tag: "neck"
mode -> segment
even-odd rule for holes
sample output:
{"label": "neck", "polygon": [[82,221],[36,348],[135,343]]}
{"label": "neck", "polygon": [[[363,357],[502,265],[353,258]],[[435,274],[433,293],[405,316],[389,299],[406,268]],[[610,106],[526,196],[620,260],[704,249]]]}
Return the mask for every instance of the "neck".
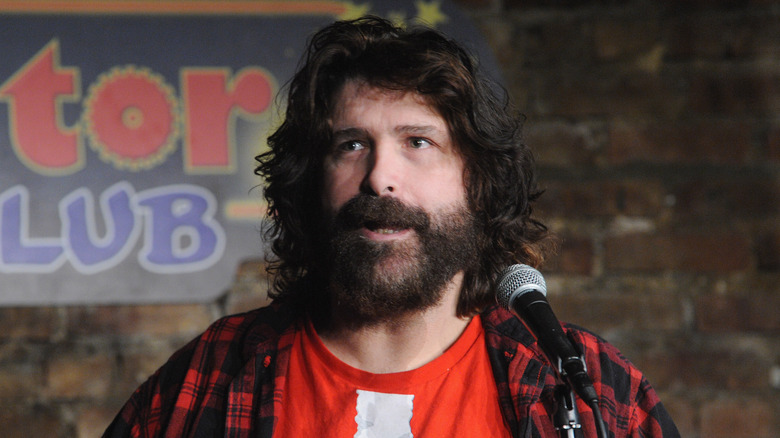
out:
{"label": "neck", "polygon": [[339,324],[336,310],[330,324],[325,327],[318,327],[318,332],[325,346],[338,358],[352,367],[374,373],[389,373],[407,371],[417,368],[438,357],[457,340],[471,319],[457,316],[457,305],[463,275],[459,272],[447,285],[441,301],[436,305],[427,309],[408,313],[398,317],[358,327]]}

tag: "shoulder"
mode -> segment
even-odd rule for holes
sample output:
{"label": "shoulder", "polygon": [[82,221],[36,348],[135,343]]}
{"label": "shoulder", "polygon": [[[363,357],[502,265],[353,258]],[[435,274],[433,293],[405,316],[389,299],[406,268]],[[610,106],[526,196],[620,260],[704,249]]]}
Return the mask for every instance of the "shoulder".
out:
{"label": "shoulder", "polygon": [[196,367],[205,372],[219,370],[223,373],[234,373],[261,350],[274,350],[282,334],[295,324],[297,314],[287,306],[273,303],[268,306],[243,313],[226,316],[215,321],[200,335],[173,354],[166,364],[157,373],[161,379],[179,381],[183,378],[182,371]]}
{"label": "shoulder", "polygon": [[[622,383],[641,375],[634,365],[622,355],[618,349],[600,336],[582,327],[572,324],[563,324],[563,328],[585,357],[589,371],[609,380],[618,381]],[[536,338],[520,320],[508,311],[494,306],[482,314],[483,324],[491,346],[508,351],[514,351],[533,356],[547,365],[551,366],[538,344]],[[606,374],[602,376],[602,369]]]}
{"label": "shoulder", "polygon": [[218,346],[223,345],[235,349],[237,344],[242,347],[232,352],[244,355],[252,355],[257,345],[278,339],[296,320],[297,314],[289,306],[273,303],[268,306],[243,313],[226,316],[215,321],[197,338],[193,342],[192,347],[203,346]]}
{"label": "shoulder", "polygon": [[[589,375],[594,382],[603,406],[609,406],[605,416],[611,430],[632,431],[639,430],[645,436],[679,436],[674,424],[653,388],[640,370],[613,345],[593,332],[573,324],[563,324],[565,331],[573,341],[584,357]],[[494,365],[499,362],[501,374],[508,376],[510,387],[514,381],[527,385],[535,383],[527,379],[528,375],[541,376],[536,384],[539,399],[544,399],[542,392],[549,393],[556,384],[554,368],[538,346],[535,338],[522,322],[508,311],[498,308],[492,308],[482,314],[489,351],[493,349],[497,354],[492,359]]]}
{"label": "shoulder", "polygon": [[595,382],[600,382],[604,387],[603,391],[611,392],[610,397],[625,405],[634,405],[650,391],[655,398],[655,395],[642,372],[613,345],[598,335],[586,329],[573,324],[564,324],[565,330],[584,356],[588,369],[588,373]]}
{"label": "shoulder", "polygon": [[609,400],[611,408],[604,418],[611,422],[611,427],[628,431],[638,430],[642,436],[652,436],[679,437],[679,433],[655,390],[642,372],[613,345],[592,332],[569,323],[565,327],[571,338],[577,343],[584,355],[589,374],[598,388],[602,400]]}
{"label": "shoulder", "polygon": [[527,354],[531,354],[537,356],[541,359],[541,353],[536,344],[536,338],[518,318],[508,311],[496,305],[488,308],[481,315],[482,323],[484,327],[489,348],[495,348],[513,354],[517,350],[526,350]]}
{"label": "shoulder", "polygon": [[[582,327],[572,324],[563,324],[563,328],[585,359],[589,374],[594,382],[599,382],[608,396],[625,405],[631,405],[649,389],[649,385],[642,374],[615,346],[596,334]],[[535,337],[519,319],[509,312],[500,308],[492,308],[482,315],[489,345],[514,355],[525,355],[540,363],[548,374],[555,374],[553,367],[538,344]]]}
{"label": "shoulder", "polygon": [[[202,405],[219,406],[230,382],[241,373],[244,366],[261,351],[275,351],[283,334],[294,326],[297,315],[286,306],[274,304],[267,307],[244,313],[223,317],[213,323],[200,335],[178,350],[143,384],[134,393],[117,416],[105,436],[134,436],[138,434],[130,431],[143,430],[149,437],[167,428],[173,416],[189,418],[197,413],[196,400],[202,401]],[[192,406],[193,412],[173,412],[180,405]]]}

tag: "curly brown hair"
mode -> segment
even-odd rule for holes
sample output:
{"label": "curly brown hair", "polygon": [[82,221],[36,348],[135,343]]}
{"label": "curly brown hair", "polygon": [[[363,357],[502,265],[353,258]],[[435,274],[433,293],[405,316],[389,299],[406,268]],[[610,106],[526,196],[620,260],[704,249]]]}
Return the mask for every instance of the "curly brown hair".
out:
{"label": "curly brown hair", "polygon": [[381,18],[371,16],[355,20],[337,22],[319,31],[310,40],[302,66],[288,85],[287,105],[284,122],[268,139],[269,151],[256,157],[258,163],[255,173],[265,178],[265,194],[270,220],[266,233],[275,257],[267,266],[273,277],[272,296],[281,299],[291,299],[306,307],[323,305],[322,288],[328,277],[320,262],[321,192],[323,158],[331,141],[330,117],[333,112],[334,97],[347,81],[358,80],[379,88],[417,93],[423,96],[447,122],[454,142],[466,165],[464,178],[470,209],[484,227],[479,264],[465,274],[458,307],[459,316],[472,315],[494,302],[494,286],[500,271],[509,264],[522,262],[536,267],[543,261],[548,234],[547,228],[532,216],[532,204],[541,194],[535,179],[533,156],[521,137],[522,118],[509,104],[505,90],[478,72],[476,62],[462,46],[434,30],[422,27],[402,29]]}

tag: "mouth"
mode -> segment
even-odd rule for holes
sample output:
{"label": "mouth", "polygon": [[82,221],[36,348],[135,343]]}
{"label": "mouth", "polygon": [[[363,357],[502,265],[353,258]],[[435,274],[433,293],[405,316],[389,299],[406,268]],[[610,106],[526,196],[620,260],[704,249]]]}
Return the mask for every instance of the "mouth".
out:
{"label": "mouth", "polygon": [[394,240],[399,239],[411,233],[423,234],[429,225],[428,215],[420,208],[406,206],[396,199],[391,198],[373,197],[366,195],[358,195],[340,208],[334,220],[335,227],[344,231],[356,231],[369,240]]}
{"label": "mouth", "polygon": [[369,221],[363,224],[364,228],[374,233],[382,235],[390,235],[397,234],[407,229],[407,227],[391,224],[382,224],[373,221]]}

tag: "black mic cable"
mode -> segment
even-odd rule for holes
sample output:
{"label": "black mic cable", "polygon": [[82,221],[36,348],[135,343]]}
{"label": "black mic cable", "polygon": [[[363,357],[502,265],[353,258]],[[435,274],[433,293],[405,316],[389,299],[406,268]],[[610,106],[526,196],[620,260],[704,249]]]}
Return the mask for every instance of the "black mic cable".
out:
{"label": "black mic cable", "polygon": [[586,403],[592,409],[599,438],[608,438],[608,436],[598,402],[598,395],[588,374],[584,359],[563,330],[546,298],[546,284],[542,275],[535,269],[527,265],[511,265],[503,271],[497,287],[497,300],[500,305],[517,316],[536,337],[540,346],[556,369],[558,373]]}

